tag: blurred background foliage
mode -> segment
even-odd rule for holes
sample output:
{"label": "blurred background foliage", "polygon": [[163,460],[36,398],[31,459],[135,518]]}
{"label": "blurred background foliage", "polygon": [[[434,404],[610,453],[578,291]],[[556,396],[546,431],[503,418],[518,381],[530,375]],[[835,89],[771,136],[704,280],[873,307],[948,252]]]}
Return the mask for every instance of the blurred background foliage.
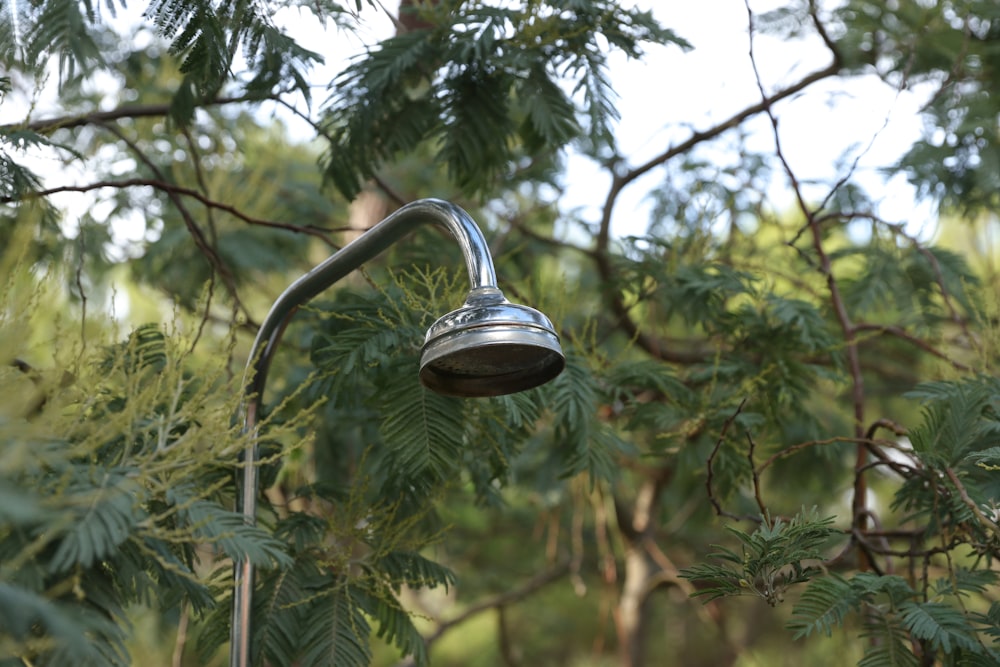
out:
{"label": "blurred background foliage", "polygon": [[[692,47],[662,13],[611,0],[403,1],[396,12],[371,2],[222,3],[200,0],[149,3],[0,3],[0,355],[0,665],[226,665],[232,556],[244,554],[260,566],[254,644],[261,665],[335,665],[996,665],[1000,660],[998,430],[996,209],[1000,178],[997,78],[1000,70],[1000,8],[991,0],[885,3],[790,0],[766,11],[734,1],[753,35],[820,40],[830,63],[640,163],[618,147],[612,58]],[[249,343],[268,307],[288,283],[406,202],[433,195],[465,206],[485,228],[505,293],[548,313],[560,329],[568,366],[550,385],[504,398],[461,400],[430,394],[415,379],[426,325],[461,302],[465,290],[459,252],[434,229],[415,234],[301,311],[288,330],[267,386],[259,525],[247,527],[232,509],[242,436],[234,422]],[[923,135],[885,172],[905,176],[938,211],[933,235],[878,216],[879,193],[865,190],[848,158],[831,182],[803,182],[784,155],[777,129],[767,150],[749,148],[752,118],[777,128],[787,98],[873,75],[892,90],[931,84]],[[312,78],[324,55],[302,47],[280,19],[290,10],[334,39],[366,41],[366,49],[328,81]],[[596,219],[564,199],[569,157],[598,165],[610,187],[592,193]],[[610,223],[624,192],[644,189],[650,218],[621,237]],[[787,181],[797,204],[776,204],[771,182]],[[392,23],[381,42],[366,32],[369,19]],[[303,142],[288,127],[304,120],[315,136]]]}

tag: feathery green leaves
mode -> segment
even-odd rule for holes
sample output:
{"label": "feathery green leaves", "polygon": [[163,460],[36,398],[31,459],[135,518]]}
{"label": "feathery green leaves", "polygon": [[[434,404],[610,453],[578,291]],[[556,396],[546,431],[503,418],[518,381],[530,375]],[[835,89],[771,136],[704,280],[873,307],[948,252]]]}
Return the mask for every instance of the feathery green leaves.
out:
{"label": "feathery green leaves", "polygon": [[[828,635],[846,623],[849,616],[856,616],[864,629],[863,634],[871,640],[859,665],[873,667],[907,666],[920,664],[910,647],[915,640],[931,655],[961,658],[956,664],[966,664],[963,660],[989,655],[991,651],[976,637],[977,627],[973,623],[983,617],[965,610],[961,605],[948,603],[955,597],[943,597],[939,600],[925,600],[900,576],[860,573],[849,579],[833,574],[814,579],[796,604],[788,627],[795,631],[795,638],[806,637],[815,632]],[[975,659],[968,664],[978,664]]]}
{"label": "feathery green leaves", "polygon": [[607,52],[600,47],[601,40],[635,58],[648,43],[670,43],[687,46],[676,34],[659,26],[650,13],[601,1],[582,3],[538,2],[526,6],[496,7],[484,2],[461,2],[461,11],[451,11],[456,2],[445,2],[432,13],[433,28],[399,34],[386,40],[350,66],[336,82],[336,91],[327,104],[324,130],[331,143],[323,159],[327,178],[348,200],[357,195],[364,180],[372,176],[382,164],[427,142],[455,182],[468,191],[476,192],[512,175],[520,160],[550,159],[581,133],[581,118],[588,115],[591,140],[603,146],[612,140],[609,128],[617,116],[607,75]]}
{"label": "feathery green leaves", "polygon": [[832,517],[820,518],[815,508],[809,511],[803,510],[787,521],[765,517],[755,531],[748,534],[730,527],[729,531],[739,539],[742,548],[739,552],[720,546],[708,557],[718,563],[704,562],[684,569],[681,576],[708,585],[695,592],[696,596],[707,596],[709,600],[725,596],[751,594],[761,597],[774,607],[782,602],[789,585],[807,581],[820,570],[813,564],[823,558],[822,550],[834,533]]}

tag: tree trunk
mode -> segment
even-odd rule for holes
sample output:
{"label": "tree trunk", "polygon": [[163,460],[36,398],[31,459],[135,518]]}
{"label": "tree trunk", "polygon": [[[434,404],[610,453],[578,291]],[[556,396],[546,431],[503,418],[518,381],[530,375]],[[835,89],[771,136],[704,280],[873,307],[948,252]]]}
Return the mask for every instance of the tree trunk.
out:
{"label": "tree trunk", "polygon": [[615,505],[619,527],[626,546],[624,558],[624,579],[616,613],[616,623],[622,667],[644,667],[645,661],[647,618],[646,610],[652,579],[658,571],[644,544],[655,527],[655,509],[663,489],[670,476],[670,469],[664,468],[652,473],[643,480],[634,502],[630,516],[622,502],[616,499]]}
{"label": "tree trunk", "polygon": [[648,597],[648,584],[651,574],[652,566],[646,553],[640,544],[630,544],[627,549],[624,560],[624,580],[617,610],[617,621],[622,667],[642,667],[645,663],[646,618],[645,610]]}

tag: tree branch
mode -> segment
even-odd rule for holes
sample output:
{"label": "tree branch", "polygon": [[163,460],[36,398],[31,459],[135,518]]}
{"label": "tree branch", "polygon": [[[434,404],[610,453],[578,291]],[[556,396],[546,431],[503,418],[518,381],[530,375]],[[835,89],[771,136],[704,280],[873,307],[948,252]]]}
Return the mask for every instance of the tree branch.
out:
{"label": "tree branch", "polygon": [[733,423],[742,411],[748,399],[744,398],[738,406],[735,412],[726,419],[722,426],[719,436],[713,449],[706,463],[707,471],[705,483],[709,500],[715,510],[717,515],[721,517],[725,517],[737,520],[747,520],[759,522],[760,518],[745,516],[741,516],[733,514],[723,509],[721,503],[715,495],[713,487],[714,475],[714,461],[720,450],[726,434]]}
{"label": "tree branch", "polygon": [[[0,132],[7,132],[29,130],[41,134],[48,134],[59,129],[71,129],[91,125],[103,125],[109,122],[127,118],[160,117],[166,116],[170,113],[171,103],[160,103],[162,104],[128,105],[105,111],[97,111],[81,114],[59,116],[0,126]],[[205,107],[264,101],[273,98],[253,96],[242,96],[238,97],[221,97],[203,102],[201,106]]]}
{"label": "tree branch", "polygon": [[197,190],[174,184],[162,179],[132,178],[121,180],[104,180],[82,185],[66,185],[36,191],[15,197],[0,197],[0,203],[13,203],[26,200],[42,198],[54,194],[65,192],[86,192],[107,187],[123,189],[123,188],[147,186],[160,190],[170,195],[181,195],[192,198],[209,208],[228,213],[249,224],[310,235],[320,239],[329,246],[336,248],[336,244],[329,238],[328,234],[343,231],[350,231],[349,227],[339,228],[322,228],[312,225],[300,226],[254,217],[242,212],[234,206],[211,199]]}
{"label": "tree branch", "polygon": [[869,323],[859,323],[854,325],[854,332],[871,331],[901,339],[938,358],[947,362],[954,368],[961,371],[972,371],[971,367],[952,358],[925,341],[917,337],[910,334],[900,327],[893,325],[888,325]]}
{"label": "tree branch", "polygon": [[[234,307],[243,311],[248,322],[252,321],[249,311],[244,307],[239,297],[234,275],[224,263],[214,247],[210,245],[188,209],[178,193],[167,189],[166,194],[180,214],[197,247],[214,271],[217,272],[234,302]],[[115,125],[110,123],[101,123],[101,126],[124,142],[133,152],[136,156],[160,181],[167,182],[163,172],[144,152]]]}
{"label": "tree branch", "polygon": [[[693,133],[687,140],[671,147],[656,157],[621,174],[613,173],[611,186],[605,200],[593,255],[598,272],[603,281],[611,283],[614,273],[609,251],[611,222],[615,205],[620,194],[630,183],[672,159],[691,150],[698,145],[714,138],[729,130],[737,127],[750,117],[769,110],[772,104],[797,94],[814,83],[837,74],[842,68],[838,57],[831,64],[804,77],[796,83],[755,104],[749,106],[729,118],[706,130]],[[609,305],[623,331],[645,352],[657,359],[680,364],[698,363],[706,357],[700,352],[673,351],[654,335],[644,333],[633,319],[619,292],[615,290],[609,297]]]}
{"label": "tree branch", "polygon": [[511,605],[527,597],[564,576],[570,571],[570,563],[568,559],[560,562],[550,568],[539,573],[527,580],[519,587],[476,602],[469,606],[459,615],[446,621],[442,621],[431,635],[425,638],[425,642],[428,646],[437,640],[449,630],[469,620],[482,612]]}

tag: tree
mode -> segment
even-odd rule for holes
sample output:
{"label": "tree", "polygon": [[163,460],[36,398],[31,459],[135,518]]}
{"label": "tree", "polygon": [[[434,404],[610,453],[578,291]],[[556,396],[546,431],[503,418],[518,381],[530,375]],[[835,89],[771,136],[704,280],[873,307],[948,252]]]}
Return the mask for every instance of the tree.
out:
{"label": "tree", "polygon": [[[995,596],[998,530],[995,272],[878,214],[878,196],[863,188],[851,149],[831,183],[806,183],[787,157],[781,121],[792,98],[873,75],[893,89],[927,86],[926,134],[886,172],[905,175],[956,230],[996,222],[998,131],[995,99],[1000,11],[988,1],[909,3],[792,1],[766,14],[741,4],[760,100],[637,164],[618,149],[609,57],[691,46],[650,13],[605,0],[407,3],[393,31],[334,77],[329,98],[313,106],[310,67],[321,59],[285,33],[275,6],[202,2],[153,3],[129,40],[110,29],[117,6],[50,0],[5,5],[0,31],[4,104],[20,116],[0,129],[0,189],[9,259],[4,304],[5,395],[37,397],[14,403],[3,424],[0,645],[9,664],[58,664],[68,652],[91,664],[128,664],[127,622],[138,604],[197,635],[201,664],[218,656],[228,621],[226,557],[245,553],[259,565],[256,653],[266,664],[366,664],[383,660],[380,640],[416,663],[501,664],[734,664],[747,651],[813,664],[962,665],[997,664],[1000,610]],[[460,299],[460,276],[438,268],[449,253],[425,233],[298,318],[266,401],[263,514],[253,528],[232,512],[233,468],[244,439],[231,424],[241,354],[269,299],[316,254],[405,201],[431,195],[459,200],[488,224],[505,289],[555,315],[568,365],[551,385],[506,398],[463,401],[430,394],[417,383],[415,350],[428,323]],[[821,43],[830,63],[774,91],[757,68],[757,45],[769,35]],[[115,343],[98,297],[122,275],[173,308],[163,322],[138,327]],[[611,181],[593,225],[560,203],[568,151],[599,164]],[[289,6],[333,32],[382,11],[377,4],[313,2]],[[650,224],[631,238],[612,235],[611,222],[624,194],[652,183]],[[278,108],[311,124],[319,148],[291,146],[264,117]],[[38,304],[53,291],[73,309],[72,329]],[[74,168],[41,177],[28,161],[53,154]],[[751,150],[747,132],[760,119],[772,142],[765,152]],[[781,178],[795,198],[792,210],[775,205],[769,182]],[[57,197],[87,192],[90,210],[80,215]],[[458,601],[445,609],[431,591],[458,585]],[[126,246],[115,235],[131,222],[143,240]],[[58,89],[58,113],[37,110],[51,87]],[[185,631],[175,633],[175,665],[188,655]],[[497,625],[484,647],[478,634],[488,611]],[[819,635],[839,636],[832,658]]]}

